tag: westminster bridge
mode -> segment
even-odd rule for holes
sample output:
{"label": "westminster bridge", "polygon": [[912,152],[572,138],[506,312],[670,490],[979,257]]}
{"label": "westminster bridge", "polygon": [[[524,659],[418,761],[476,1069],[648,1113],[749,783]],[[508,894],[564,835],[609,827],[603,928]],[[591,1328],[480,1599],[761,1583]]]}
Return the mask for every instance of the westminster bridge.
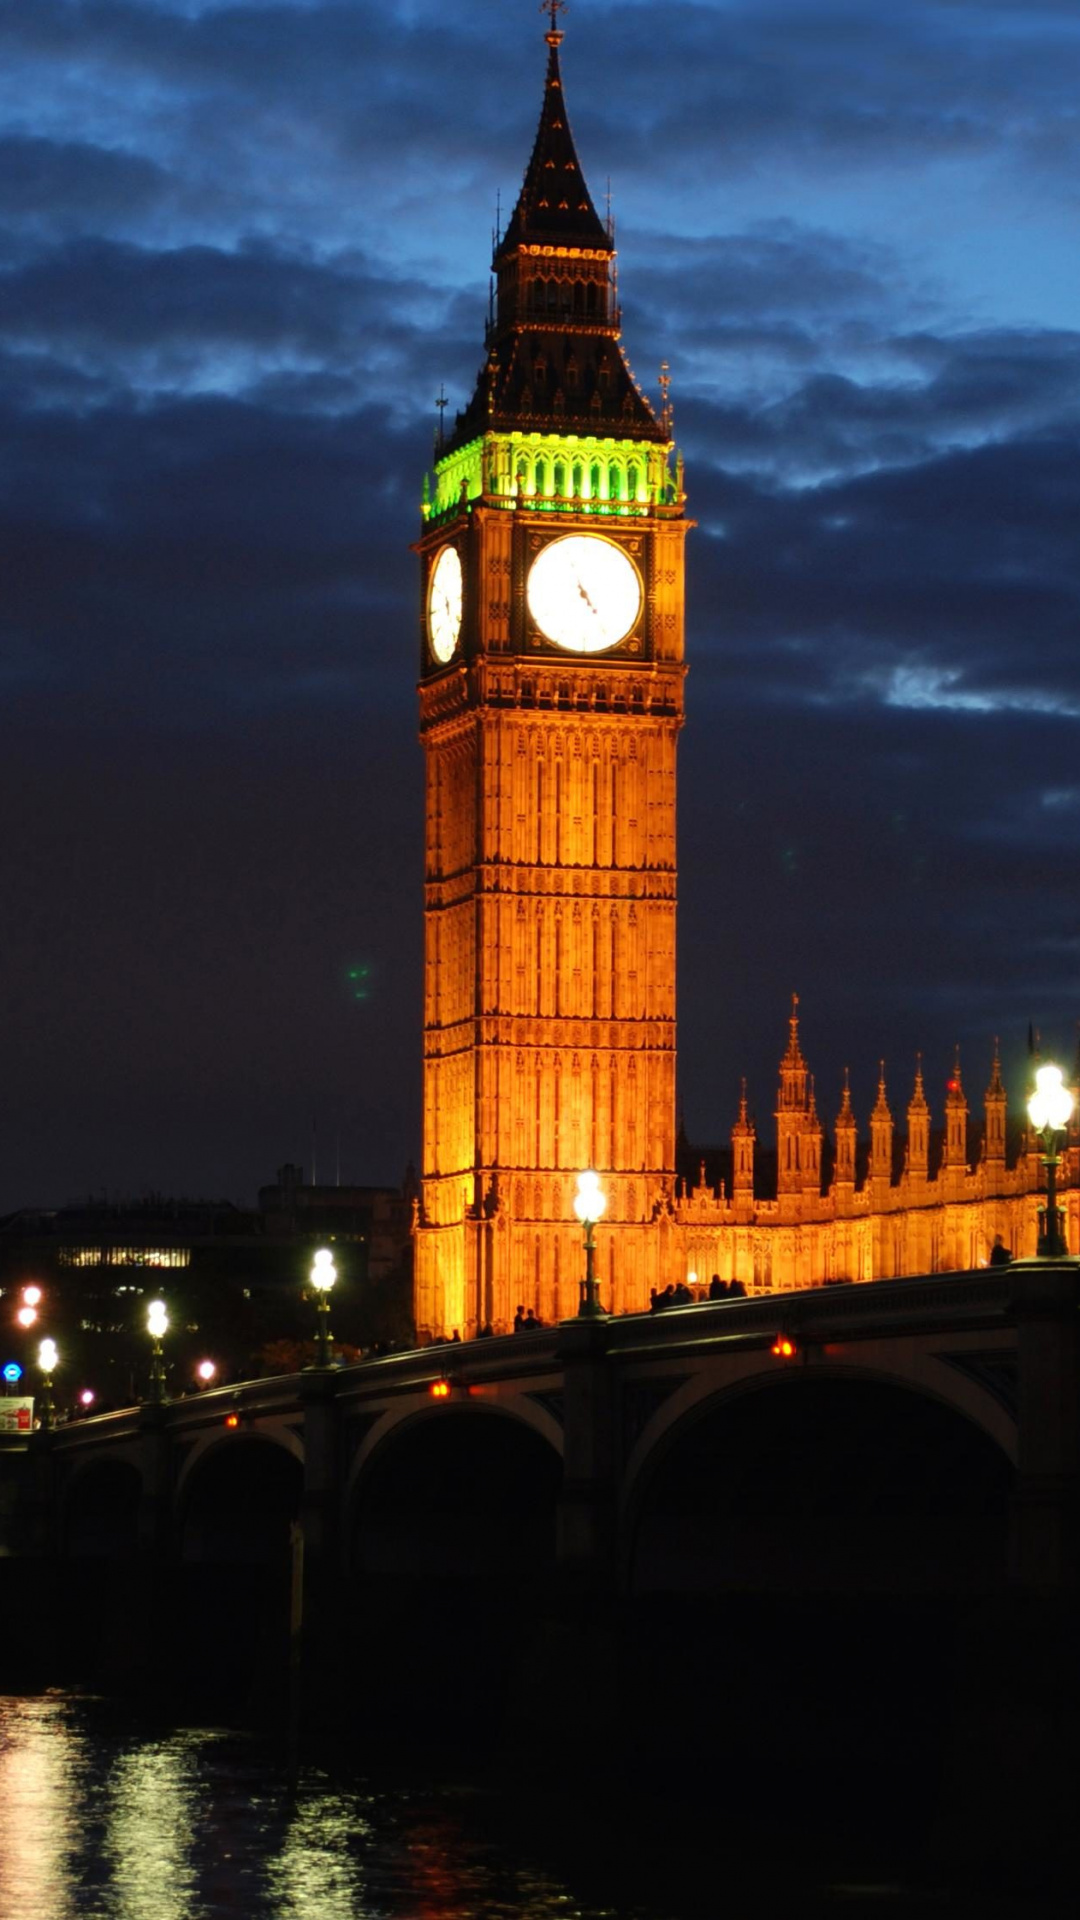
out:
{"label": "westminster bridge", "polygon": [[797,1779],[806,1793],[861,1751],[860,1781],[885,1763],[908,1790],[963,1732],[965,1790],[985,1807],[1024,1788],[1000,1753],[1000,1725],[1024,1720],[1024,1744],[1057,1753],[1059,1731],[1041,1729],[1039,1661],[1053,1663],[1060,1695],[1071,1698],[1077,1563],[1080,1262],[1042,1259],[982,1270],[689,1305],[414,1350],[235,1385],[71,1422],[29,1443],[33,1484],[19,1552],[49,1570],[49,1618],[75,1670],[106,1685],[126,1676],[152,1687],[164,1667],[194,1689],[232,1684],[275,1714],[300,1671],[306,1696],[379,1728],[432,1712],[457,1727],[506,1716],[533,1731],[569,1710],[616,1742],[648,1739],[690,1756],[714,1727],[740,1752],[739,1778]]}

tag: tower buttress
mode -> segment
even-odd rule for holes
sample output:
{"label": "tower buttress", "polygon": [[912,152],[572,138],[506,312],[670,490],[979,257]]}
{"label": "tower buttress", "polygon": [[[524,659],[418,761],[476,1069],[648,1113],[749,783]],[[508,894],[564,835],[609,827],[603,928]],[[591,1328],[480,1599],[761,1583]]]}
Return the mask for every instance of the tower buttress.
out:
{"label": "tower buttress", "polygon": [[839,1195],[840,1190],[844,1190],[848,1196],[853,1192],[856,1174],[857,1125],[851,1102],[849,1072],[845,1066],[841,1106],[835,1124],[835,1150],[834,1185]]}
{"label": "tower buttress", "polygon": [[798,995],[793,993],[789,1021],[789,1036],[787,1048],[780,1062],[778,1100],[775,1117],[777,1128],[777,1192],[780,1199],[800,1193],[803,1187],[802,1168],[808,1107],[808,1068],[799,1043]]}
{"label": "tower buttress", "polygon": [[999,1170],[1004,1168],[1006,1142],[1007,1096],[1002,1079],[998,1040],[995,1036],[991,1076],[984,1098],[985,1127],[982,1158],[987,1165]]}
{"label": "tower buttress", "polygon": [[911,1180],[926,1181],[929,1170],[930,1109],[925,1096],[921,1052],[917,1057],[917,1061],[913,1093],[907,1109],[907,1124],[906,1171]]}
{"label": "tower buttress", "polygon": [[949,1170],[962,1169],[966,1171],[968,1166],[967,1147],[968,1105],[962,1084],[960,1062],[960,1050],[957,1046],[953,1071],[947,1083],[945,1107],[946,1131],[944,1165]]}
{"label": "tower buttress", "polygon": [[812,1074],[808,1078],[808,1088],[806,1114],[801,1140],[801,1178],[802,1190],[808,1201],[815,1202],[820,1198],[821,1186],[821,1155],[823,1131],[817,1111],[813,1078]]}
{"label": "tower buttress", "polygon": [[870,1178],[873,1185],[889,1187],[892,1177],[892,1149],[894,1125],[886,1097],[885,1064],[883,1059],[880,1064],[877,1100],[870,1116],[871,1141],[870,1160]]}

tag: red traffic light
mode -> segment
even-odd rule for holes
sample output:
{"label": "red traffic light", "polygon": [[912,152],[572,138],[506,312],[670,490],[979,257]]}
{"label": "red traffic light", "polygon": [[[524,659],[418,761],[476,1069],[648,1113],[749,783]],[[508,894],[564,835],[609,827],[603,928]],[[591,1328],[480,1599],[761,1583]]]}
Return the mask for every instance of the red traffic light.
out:
{"label": "red traffic light", "polygon": [[240,1415],[236,1412],[229,1412],[225,1417],[225,1425],[227,1429],[234,1430],[238,1428],[240,1424]]}

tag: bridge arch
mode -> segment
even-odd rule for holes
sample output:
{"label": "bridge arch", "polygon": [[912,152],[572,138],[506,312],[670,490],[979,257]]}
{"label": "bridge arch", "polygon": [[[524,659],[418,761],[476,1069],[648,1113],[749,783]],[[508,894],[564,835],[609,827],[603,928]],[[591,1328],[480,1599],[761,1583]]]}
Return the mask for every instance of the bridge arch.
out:
{"label": "bridge arch", "polygon": [[349,1483],[346,1514],[347,1559],[354,1574],[429,1574],[440,1579],[490,1577],[498,1573],[525,1578],[554,1552],[554,1516],[561,1478],[561,1457],[552,1435],[541,1430],[542,1423],[554,1427],[549,1415],[533,1420],[505,1407],[467,1402],[417,1408],[387,1426],[381,1421],[361,1450]]}
{"label": "bridge arch", "polygon": [[214,1437],[194,1449],[177,1487],[176,1550],[180,1561],[241,1566],[266,1566],[281,1560],[288,1548],[290,1522],[298,1517],[303,1487],[303,1452],[299,1443],[285,1444],[280,1435],[253,1430]]}
{"label": "bridge arch", "polygon": [[852,1366],[747,1372],[718,1391],[673,1396],[673,1407],[638,1460],[624,1499],[625,1579],[631,1592],[671,1585],[675,1590],[932,1591],[997,1587],[1004,1578],[1008,1498],[1014,1469],[1006,1447],[942,1394],[927,1393],[911,1380]]}
{"label": "bridge arch", "polygon": [[201,1473],[207,1464],[213,1465],[215,1455],[223,1461],[228,1453],[251,1443],[274,1446],[289,1454],[303,1466],[304,1448],[302,1437],[290,1426],[283,1422],[263,1422],[233,1431],[223,1431],[220,1426],[199,1433],[186,1451],[177,1475],[176,1498],[178,1511],[182,1511],[188,1499],[190,1486],[194,1476]]}
{"label": "bridge arch", "polygon": [[64,1485],[60,1515],[60,1550],[62,1558],[76,1560],[92,1559],[114,1563],[133,1558],[138,1549],[140,1508],[143,1497],[143,1478],[138,1461],[128,1453],[115,1450],[77,1462]]}
{"label": "bridge arch", "polygon": [[556,1510],[562,1475],[561,1453],[533,1424],[501,1408],[465,1402],[431,1407],[397,1422],[370,1452],[355,1479],[344,1525],[348,1634],[357,1646],[379,1651],[364,1661],[365,1708],[386,1728],[400,1727],[419,1714],[430,1720],[434,1699],[439,1726],[455,1729],[455,1739],[477,1736],[511,1705],[527,1671],[540,1608],[555,1570]]}
{"label": "bridge arch", "polygon": [[757,1348],[734,1352],[726,1358],[720,1378],[714,1365],[696,1370],[663,1400],[641,1431],[626,1461],[620,1502],[624,1512],[636,1502],[638,1480],[674,1427],[728,1395],[767,1388],[791,1377],[837,1377],[868,1380],[910,1391],[948,1407],[981,1430],[1015,1467],[1017,1455],[1016,1415],[978,1379],[950,1364],[947,1355],[931,1351],[908,1350],[899,1357],[887,1342],[861,1342],[848,1356],[834,1356],[828,1364],[816,1361],[812,1368],[780,1366],[768,1349]]}
{"label": "bridge arch", "polygon": [[300,1516],[304,1471],[299,1448],[283,1444],[278,1436],[242,1429],[201,1448],[184,1477],[175,1515],[174,1558],[167,1602],[167,1642],[188,1695],[219,1711],[222,1699],[241,1711],[276,1720],[283,1712],[288,1681],[292,1522]]}
{"label": "bridge arch", "polygon": [[754,1375],[699,1401],[668,1427],[642,1465],[624,1514],[624,1605],[635,1652],[635,1732],[644,1746],[666,1741],[671,1751],[715,1769],[717,1728],[723,1728],[728,1808],[753,1819],[764,1788],[811,1828],[838,1818],[863,1838],[882,1817],[924,1831],[948,1762],[954,1681],[971,1621],[996,1604],[1006,1581],[1009,1501],[1014,1473],[1005,1449],[946,1399],[864,1369],[816,1367]]}

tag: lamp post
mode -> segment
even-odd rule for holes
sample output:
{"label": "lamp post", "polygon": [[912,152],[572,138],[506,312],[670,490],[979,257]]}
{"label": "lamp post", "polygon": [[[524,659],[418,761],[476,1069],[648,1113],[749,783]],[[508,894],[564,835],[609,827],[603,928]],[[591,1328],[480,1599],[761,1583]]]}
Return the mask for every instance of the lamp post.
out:
{"label": "lamp post", "polygon": [[315,1252],[309,1281],[317,1296],[317,1364],[321,1369],[330,1366],[330,1350],[332,1338],[329,1326],[329,1296],[338,1276],[332,1254],[328,1249],[320,1249]]}
{"label": "lamp post", "polygon": [[575,1212],[585,1231],[584,1245],[586,1260],[585,1277],[581,1284],[579,1317],[607,1317],[599,1299],[599,1290],[595,1275],[595,1257],[594,1226],[606,1210],[606,1197],[596,1171],[588,1170],[579,1174],[577,1185],[578,1189],[573,1202]]}
{"label": "lamp post", "polygon": [[1073,1106],[1073,1094],[1064,1086],[1061,1068],[1047,1063],[1036,1071],[1036,1087],[1028,1102],[1028,1115],[1033,1129],[1042,1136],[1043,1158],[1047,1180],[1045,1209],[1040,1209],[1040,1228],[1037,1244],[1037,1254],[1042,1257],[1059,1257],[1066,1254],[1067,1248],[1061,1225],[1061,1215],[1057,1203],[1056,1179],[1059,1157],[1057,1152],[1058,1136],[1067,1125]]}
{"label": "lamp post", "polygon": [[45,1338],[40,1342],[38,1354],[38,1365],[42,1375],[42,1391],[40,1424],[42,1431],[48,1431],[55,1423],[55,1409],[52,1396],[52,1375],[58,1363],[58,1352],[55,1341],[50,1338]]}
{"label": "lamp post", "polygon": [[150,1400],[158,1405],[166,1400],[166,1382],[162,1342],[169,1325],[165,1303],[159,1299],[149,1302],[147,1310],[147,1329],[153,1343],[150,1379]]}

